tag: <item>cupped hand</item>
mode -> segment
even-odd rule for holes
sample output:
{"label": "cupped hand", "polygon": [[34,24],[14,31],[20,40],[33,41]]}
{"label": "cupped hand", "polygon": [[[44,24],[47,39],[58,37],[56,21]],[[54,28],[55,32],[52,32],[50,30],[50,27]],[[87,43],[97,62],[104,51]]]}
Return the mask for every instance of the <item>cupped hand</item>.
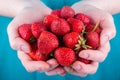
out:
{"label": "cupped hand", "polygon": [[65,75],[65,70],[61,67],[59,65],[55,59],[51,59],[45,62],[46,61],[34,61],[27,55],[31,52],[31,48],[30,44],[20,37],[18,31],[18,27],[23,24],[32,24],[34,22],[38,22],[42,20],[43,20],[44,16],[48,15],[49,13],[50,15],[51,9],[46,6],[41,2],[37,2],[37,4],[36,1],[35,2],[36,4],[30,4],[32,5],[28,7],[26,7],[22,10],[21,10],[19,14],[16,15],[16,16],[11,22],[8,26],[8,30],[7,28],[8,33],[9,41],[12,48],[18,51],[18,56],[23,65],[28,72],[32,72],[36,71],[40,72],[44,72],[48,75],[57,75],[55,74]]}
{"label": "cupped hand", "polygon": [[32,6],[26,7],[22,10],[21,10],[19,14],[17,14],[13,20],[12,20],[8,26],[7,30],[10,44],[13,49],[26,52],[29,53],[31,50],[31,48],[29,44],[19,36],[18,29],[19,26],[23,24],[32,24],[34,22],[38,22],[42,20],[43,20],[44,16],[47,16],[45,15],[50,14],[51,10],[51,9],[46,6],[41,2],[37,2],[40,4],[32,4],[30,5]]}
{"label": "cupped hand", "polygon": [[61,67],[59,65],[55,59],[51,59],[45,62],[46,61],[34,61],[27,55],[29,54],[22,51],[18,51],[18,57],[20,60],[22,64],[28,72],[34,72],[35,71],[40,72],[44,72],[48,75],[57,75],[58,74],[64,76],[65,74],[65,70]]}
{"label": "cupped hand", "polygon": [[83,13],[89,16],[90,16],[90,17],[94,23],[100,22],[99,23],[99,24],[102,29],[100,36],[100,45],[98,49],[96,50],[83,50],[80,52],[79,53],[79,57],[86,58],[84,59],[92,60],[92,63],[90,64],[85,64],[79,61],[75,61],[71,67],[65,67],[65,70],[69,72],[71,69],[72,68],[73,70],[71,74],[72,74],[83,77],[88,75],[89,74],[93,74],[97,71],[99,63],[99,62],[103,62],[106,58],[110,50],[110,45],[109,41],[114,37],[115,37],[116,32],[114,22],[112,16],[113,15],[111,15],[107,12],[99,9],[91,5],[82,4],[78,3],[74,4],[72,7],[75,11],[77,13]]}

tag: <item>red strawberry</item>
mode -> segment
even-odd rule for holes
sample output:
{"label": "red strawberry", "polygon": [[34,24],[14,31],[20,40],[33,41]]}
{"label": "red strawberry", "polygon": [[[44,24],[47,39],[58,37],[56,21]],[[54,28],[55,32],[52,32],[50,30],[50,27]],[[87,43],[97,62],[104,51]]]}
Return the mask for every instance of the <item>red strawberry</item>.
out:
{"label": "red strawberry", "polygon": [[32,60],[36,60],[35,56],[36,52],[35,51],[33,52],[28,53],[28,54]]}
{"label": "red strawberry", "polygon": [[38,48],[37,47],[37,43],[33,43],[32,45],[31,43],[32,52],[28,53],[28,54],[33,60],[37,60],[35,58],[36,51]]}
{"label": "red strawberry", "polygon": [[25,40],[31,43],[36,41],[36,40],[33,36],[31,30],[31,24],[22,24],[24,25],[20,25],[18,29],[20,36]]}
{"label": "red strawberry", "polygon": [[98,37],[100,37],[98,33],[96,32],[90,32],[86,34],[87,44],[88,45],[92,47],[92,49],[95,49],[99,47],[100,43],[100,38]]}
{"label": "red strawberry", "polygon": [[64,47],[59,47],[61,48],[57,48],[55,51],[54,55],[60,65],[65,66],[69,66],[74,62],[76,58],[76,54],[75,53],[72,49]]}
{"label": "red strawberry", "polygon": [[48,58],[49,56],[45,54],[40,53],[39,50],[37,50],[35,56],[36,60],[40,60],[44,61],[48,60]]}
{"label": "red strawberry", "polygon": [[68,21],[63,20],[65,19],[59,18],[54,20],[53,21],[51,25],[51,31],[55,34],[61,36],[62,36],[69,32],[70,31],[70,27],[68,23],[66,22]]}
{"label": "red strawberry", "polygon": [[58,18],[58,16],[51,14],[49,15],[48,15],[44,18],[43,23],[49,28],[51,25],[52,21]]}
{"label": "red strawberry", "polygon": [[79,19],[70,18],[67,20],[71,25],[71,30],[75,32],[81,33],[83,29],[84,25],[82,22],[83,21],[77,20]]}
{"label": "red strawberry", "polygon": [[72,8],[68,6],[64,6],[61,10],[61,17],[66,19],[69,18],[74,17],[75,13],[75,12]]}
{"label": "red strawberry", "polygon": [[56,15],[59,17],[62,17],[60,16],[61,10],[53,10],[51,13],[51,14]]}
{"label": "red strawberry", "polygon": [[79,57],[78,60],[86,64],[90,64],[91,62],[91,60],[89,60]]}
{"label": "red strawberry", "polygon": [[86,15],[82,13],[79,13],[75,15],[75,18],[80,20],[86,25],[90,24],[91,22],[90,18]]}
{"label": "red strawberry", "polygon": [[47,30],[45,26],[42,22],[34,22],[31,27],[32,33],[34,36],[34,37],[39,38],[41,32]]}
{"label": "red strawberry", "polygon": [[76,44],[78,43],[79,35],[80,34],[76,32],[72,32],[67,34],[63,37],[63,40],[66,46],[72,49],[74,49]]}
{"label": "red strawberry", "polygon": [[[85,29],[86,32],[91,32],[95,27],[95,25],[90,24],[86,26]],[[94,30],[94,31],[98,33],[99,35],[101,31],[101,30],[99,26]]]}
{"label": "red strawberry", "polygon": [[48,55],[42,54],[37,50],[37,51],[32,52],[28,54],[33,60],[42,61],[46,61],[48,59]]}
{"label": "red strawberry", "polygon": [[45,54],[50,54],[50,52],[57,48],[59,44],[57,37],[52,33],[47,31],[43,31],[40,36],[38,40],[38,48],[40,52],[40,53]]}

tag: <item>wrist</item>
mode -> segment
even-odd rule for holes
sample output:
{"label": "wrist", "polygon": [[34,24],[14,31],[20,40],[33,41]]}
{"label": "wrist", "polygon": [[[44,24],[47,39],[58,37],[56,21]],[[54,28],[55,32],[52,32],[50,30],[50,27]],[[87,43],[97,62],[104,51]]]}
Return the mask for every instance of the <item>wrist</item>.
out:
{"label": "wrist", "polygon": [[[83,6],[89,5],[93,6],[97,8],[107,12],[111,14],[115,14],[120,12],[120,4],[119,6],[120,1],[107,0],[83,0],[77,3],[72,6],[74,8],[78,8],[75,6],[79,6],[80,7],[77,9],[82,8],[80,6],[82,6],[85,5]],[[109,3],[107,2],[109,1]]]}
{"label": "wrist", "polygon": [[[20,13],[24,10],[27,10],[29,8],[38,8],[39,10],[39,7],[43,7],[40,9],[44,12],[45,12],[44,8],[46,7],[41,1],[37,0],[14,0],[8,1],[10,0],[5,0],[1,2],[0,5],[0,15],[4,16],[13,17],[14,17]],[[47,9],[49,12],[48,6]]]}
{"label": "wrist", "polygon": [[29,3],[29,4],[25,6],[20,10],[19,11],[15,16],[18,14],[21,14],[23,12],[33,11],[34,12],[38,11],[39,13],[41,10],[41,14],[50,14],[51,13],[51,9],[44,4],[40,1],[36,1],[33,3]]}

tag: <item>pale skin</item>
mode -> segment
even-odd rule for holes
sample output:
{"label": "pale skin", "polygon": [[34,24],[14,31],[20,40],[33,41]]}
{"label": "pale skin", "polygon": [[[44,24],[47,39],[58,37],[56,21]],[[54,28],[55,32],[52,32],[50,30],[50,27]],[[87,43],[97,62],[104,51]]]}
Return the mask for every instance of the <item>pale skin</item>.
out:
{"label": "pale skin", "polygon": [[[75,11],[77,13],[81,12],[91,17],[94,22],[95,23],[99,21],[101,26],[102,30],[100,37],[100,47],[96,50],[84,50],[79,53],[79,56],[93,61],[91,64],[85,64],[79,61],[75,61],[70,67],[59,67],[57,61],[54,59],[48,60],[47,62],[41,61],[32,61],[30,57],[26,54],[29,53],[31,50],[31,48],[29,44],[25,41],[19,37],[18,32],[18,26],[24,23],[33,23],[33,22],[42,20],[44,16],[50,13],[51,11],[51,9],[46,6],[41,2],[38,0],[10,0],[12,1],[6,0],[1,0],[0,7],[0,15],[8,16],[10,17],[14,17],[14,18],[8,27],[8,33],[10,44],[13,49],[18,50],[18,57],[21,61],[23,65],[27,71],[31,72],[35,71],[44,72],[48,75],[57,75],[55,74],[65,75],[65,72],[69,72],[72,67],[74,70],[71,74],[83,77],[89,74],[94,74],[97,70],[99,63],[99,62],[103,62],[107,56],[109,51],[110,51],[110,47],[109,40],[111,40],[115,35],[116,34],[115,27],[112,16],[110,15],[113,14],[118,13],[120,10],[120,4],[119,6],[120,1],[119,0],[115,2],[116,1],[111,0],[84,0],[73,5],[72,7]],[[108,1],[112,5],[107,5]],[[13,1],[14,3],[16,5],[13,5]],[[112,7],[110,6],[113,5]],[[17,5],[17,9],[16,7]]]}

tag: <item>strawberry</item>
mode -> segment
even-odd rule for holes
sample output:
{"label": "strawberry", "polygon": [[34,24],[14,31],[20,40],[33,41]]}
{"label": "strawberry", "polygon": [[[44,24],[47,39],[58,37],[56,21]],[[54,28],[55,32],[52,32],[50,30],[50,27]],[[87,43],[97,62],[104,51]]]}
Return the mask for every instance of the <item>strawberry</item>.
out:
{"label": "strawberry", "polygon": [[36,60],[35,55],[36,52],[34,51],[35,52],[31,51],[33,52],[28,53],[28,57],[29,55],[32,60]]}
{"label": "strawberry", "polygon": [[63,37],[63,40],[66,47],[76,50],[74,51],[77,53],[82,50],[84,49],[91,48],[89,45],[86,45],[86,39],[80,34],[76,32],[71,32],[67,34]]}
{"label": "strawberry", "polygon": [[32,45],[31,43],[32,52],[28,53],[28,54],[33,60],[37,60],[35,58],[36,51],[38,48],[37,47],[37,43],[33,43]]}
{"label": "strawberry", "polygon": [[61,17],[66,19],[69,18],[74,17],[75,13],[75,12],[72,8],[68,6],[64,6],[61,10]]}
{"label": "strawberry", "polygon": [[41,32],[47,30],[45,26],[42,22],[34,22],[31,27],[32,35],[33,33],[34,37],[39,38]]}
{"label": "strawberry", "polygon": [[69,22],[71,26],[71,30],[75,32],[81,33],[83,29],[84,25],[83,22],[77,19],[71,18],[70,17],[67,21]]}
{"label": "strawberry", "polygon": [[36,60],[40,60],[44,61],[48,60],[49,56],[45,54],[40,53],[39,50],[37,50],[35,56]]}
{"label": "strawberry", "polygon": [[24,25],[20,25],[18,29],[18,31],[21,37],[25,40],[31,43],[35,42],[36,40],[33,35],[31,31],[31,24],[22,24]]}
{"label": "strawberry", "polygon": [[90,32],[93,31],[93,30],[99,34],[100,34],[101,30],[99,26],[94,30],[95,26],[96,25],[90,24],[86,26],[85,29],[86,32]]}
{"label": "strawberry", "polygon": [[87,45],[88,45],[92,47],[92,49],[95,49],[99,47],[100,43],[100,38],[98,37],[100,37],[98,33],[96,32],[90,32],[86,34],[87,43],[86,41]]}
{"label": "strawberry", "polygon": [[89,64],[93,61],[89,60],[79,57],[78,60],[86,64]]}
{"label": "strawberry", "polygon": [[28,54],[33,60],[40,61],[46,61],[48,59],[48,55],[42,54],[39,52],[39,50],[35,51],[34,51]]}
{"label": "strawberry", "polygon": [[53,33],[47,31],[43,31],[40,36],[38,40],[38,48],[40,53],[45,54],[50,54],[50,52],[57,48],[59,44],[58,39]]}
{"label": "strawberry", "polygon": [[37,42],[34,42],[36,43],[31,44],[32,51],[36,51],[38,48],[37,46]]}
{"label": "strawberry", "polygon": [[54,20],[53,21],[51,25],[51,31],[55,34],[61,36],[62,36],[69,32],[70,31],[70,27],[68,23],[66,22],[68,21],[63,20],[65,19],[59,18]]}
{"label": "strawberry", "polygon": [[59,10],[53,10],[51,13],[51,14],[56,15],[59,17],[62,17],[60,16],[61,10],[57,9]]}
{"label": "strawberry", "polygon": [[82,13],[79,13],[75,15],[75,18],[80,20],[86,25],[90,24],[91,22],[90,18],[86,15]]}
{"label": "strawberry", "polygon": [[72,49],[74,49],[76,44],[78,43],[79,35],[80,34],[76,32],[72,32],[67,34],[63,37],[63,40],[66,46]]}
{"label": "strawberry", "polygon": [[63,66],[69,66],[74,62],[76,58],[76,54],[75,53],[72,49],[64,47],[60,47],[56,49],[54,53],[54,55],[59,64]]}
{"label": "strawberry", "polygon": [[32,51],[32,52],[28,54],[33,60],[38,60],[36,61],[40,60],[45,61],[47,60],[49,56],[45,54],[41,54],[38,49],[37,44],[38,43],[33,43],[32,45],[31,43]]}
{"label": "strawberry", "polygon": [[43,23],[49,28],[51,25],[52,21],[58,18],[58,16],[51,14],[49,15],[48,15],[44,18]]}

